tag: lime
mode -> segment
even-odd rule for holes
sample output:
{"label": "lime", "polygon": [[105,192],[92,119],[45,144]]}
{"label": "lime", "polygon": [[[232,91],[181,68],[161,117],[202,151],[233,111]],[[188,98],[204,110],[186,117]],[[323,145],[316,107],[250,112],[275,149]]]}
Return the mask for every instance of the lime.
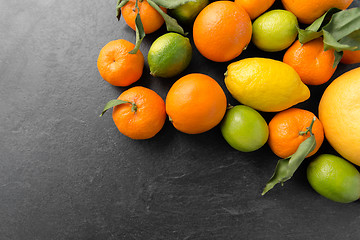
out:
{"label": "lime", "polygon": [[190,64],[192,56],[192,48],[189,39],[179,34],[175,33],[168,33],[161,36],[153,42],[149,50],[148,55],[148,62],[150,69],[150,74],[154,76],[167,78],[172,77],[182,72]]}
{"label": "lime", "polygon": [[223,136],[228,143],[234,148],[240,151],[245,152],[249,152],[254,151],[262,147],[267,141],[269,135],[269,131],[268,126],[264,118],[255,110],[247,106],[243,105],[239,105],[234,107],[233,107],[227,111],[221,125],[221,131]]}
{"label": "lime", "polygon": [[255,20],[253,24],[253,33],[252,40],[255,45],[260,49],[264,51],[270,52],[274,52],[283,50],[289,47],[294,41],[296,39],[298,22],[295,15],[289,11],[283,10],[272,10],[262,15]]}
{"label": "lime", "polygon": [[342,158],[329,154],[322,154],[309,164],[307,171],[307,177],[309,182],[313,189],[323,196],[329,199],[337,202],[346,203],[352,202],[357,200],[360,196],[360,174],[356,168],[350,163]]}
{"label": "lime", "polygon": [[194,0],[196,1],[186,3],[174,9],[170,9],[170,15],[171,15],[175,18],[181,23],[187,24],[191,24],[195,19],[196,17],[205,6],[208,5],[209,1],[207,0]]}

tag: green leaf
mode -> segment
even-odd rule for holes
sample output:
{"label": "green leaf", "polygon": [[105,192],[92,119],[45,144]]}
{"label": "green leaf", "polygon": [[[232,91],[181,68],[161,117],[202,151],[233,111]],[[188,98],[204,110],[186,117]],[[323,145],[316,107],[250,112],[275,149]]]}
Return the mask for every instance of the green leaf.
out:
{"label": "green leaf", "polygon": [[322,32],[318,32],[310,30],[305,29],[305,30],[298,28],[298,38],[300,43],[303,44],[304,44],[312,40],[322,36]]}
{"label": "green leaf", "polygon": [[358,30],[339,40],[340,43],[345,44],[351,46],[353,46],[353,48],[348,50],[355,51],[360,50],[360,30]]}
{"label": "green leaf", "polygon": [[334,49],[334,50],[339,52],[345,50],[350,50],[354,48],[350,45],[342,44],[335,39],[332,34],[328,32],[325,30],[323,30],[323,36],[324,48],[325,52],[327,50]]}
{"label": "green leaf", "polygon": [[116,8],[117,14],[116,16],[119,22],[121,15],[121,9],[125,4],[129,2],[129,0],[118,0]]}
{"label": "green leaf", "polygon": [[105,112],[109,109],[119,105],[122,104],[128,103],[132,104],[132,111],[135,112],[136,112],[137,108],[136,104],[129,101],[125,101],[116,99],[112,100],[110,100],[105,106],[100,116],[100,117],[104,115]]}
{"label": "green leaf", "polygon": [[140,47],[141,43],[145,36],[145,33],[144,28],[140,17],[139,10],[135,19],[136,33],[136,43],[134,49],[129,52],[131,54],[136,54]]}
{"label": "green leaf", "polygon": [[360,8],[352,8],[350,9],[338,12],[332,15],[332,17],[328,24],[326,24],[322,29],[330,33],[336,41],[338,41],[344,37],[360,29]]}
{"label": "green leaf", "polygon": [[283,183],[291,178],[297,169],[301,164],[307,155],[315,149],[316,144],[315,137],[312,132],[312,128],[314,121],[315,123],[316,118],[314,117],[307,131],[298,134],[306,134],[310,131],[310,137],[308,138],[300,144],[297,150],[294,154],[287,158],[279,160],[276,166],[275,171],[273,175],[268,182],[263,190],[262,195],[264,195],[270,190],[278,183],[284,184]]}
{"label": "green leaf", "polygon": [[147,1],[151,7],[152,6],[156,11],[158,11],[165,21],[167,29],[167,31],[169,31],[176,32],[180,34],[185,35],[185,33],[182,27],[177,23],[176,19],[173,18],[168,15],[162,11],[160,7],[152,0],[147,0]]}
{"label": "green leaf", "polygon": [[343,51],[340,52],[334,51],[335,61],[334,59],[333,68],[334,68],[338,65],[341,60],[341,59],[343,55]]}
{"label": "green leaf", "polygon": [[186,3],[191,2],[196,2],[196,0],[151,0],[159,6],[161,6],[168,9],[174,9]]}

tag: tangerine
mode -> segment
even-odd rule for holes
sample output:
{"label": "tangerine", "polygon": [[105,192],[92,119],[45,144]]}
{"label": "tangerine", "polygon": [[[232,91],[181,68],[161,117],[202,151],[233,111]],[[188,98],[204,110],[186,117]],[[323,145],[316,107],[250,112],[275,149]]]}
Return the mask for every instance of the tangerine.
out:
{"label": "tangerine", "polygon": [[276,0],[235,0],[235,3],[240,5],[248,14],[252,20],[253,20],[259,16],[272,6],[275,1]]}
{"label": "tangerine", "polygon": [[[310,125],[312,121],[315,116],[312,112],[305,110],[297,108],[291,108],[284,111],[277,113],[272,119],[269,123],[269,136],[268,143],[271,149],[275,154],[281,158],[286,158],[290,156],[295,153],[301,143],[309,137],[310,137],[310,132],[305,133]],[[309,157],[316,153],[322,144],[324,139],[324,133],[322,123],[316,118],[312,128],[312,131],[315,137],[316,145],[315,149],[306,156]]]}
{"label": "tangerine", "polygon": [[123,39],[118,39],[110,42],[103,47],[100,52],[97,62],[97,66],[100,74],[104,80],[115,86],[127,86],[139,80],[143,72],[144,64],[144,56],[139,49],[136,54],[132,54],[128,53],[136,46],[134,44],[128,41]]}
{"label": "tangerine", "polygon": [[328,81],[334,73],[337,68],[332,66],[335,60],[334,50],[330,50],[324,51],[324,44],[322,38],[318,38],[313,40],[302,45],[298,40],[286,51],[283,58],[283,62],[286,63],[295,69],[304,83],[310,85],[319,85],[324,83]]}
{"label": "tangerine", "polygon": [[310,24],[318,18],[322,16],[326,11],[333,7],[341,9],[345,9],[350,6],[353,0],[319,0],[315,1],[311,0],[282,0],[283,5],[286,10],[290,11],[295,14],[300,22],[306,24]]}
{"label": "tangerine", "polygon": [[162,128],[166,119],[165,104],[162,98],[153,90],[141,86],[137,86],[124,91],[118,98],[119,100],[128,101],[128,103],[121,104],[114,107],[112,115],[115,124],[121,133],[133,139],[147,139],[156,135]]}
{"label": "tangerine", "polygon": [[344,50],[343,53],[342,60],[341,58],[341,63],[348,64],[353,64],[360,63],[360,50],[354,51]]}
{"label": "tangerine", "polygon": [[195,74],[189,74],[176,81],[170,89],[166,98],[166,111],[171,121],[175,128],[182,132],[190,134],[195,134],[202,133],[211,129],[220,123],[225,114],[227,106],[227,100],[224,92],[218,83],[212,78],[203,74],[193,73]]}
{"label": "tangerine", "polygon": [[231,1],[216,1],[206,6],[199,14],[195,20],[193,27],[193,35],[195,46],[204,57],[216,62],[225,62],[231,60],[240,55],[243,50],[250,42],[252,33],[252,27],[250,17],[243,8]]}
{"label": "tangerine", "polygon": [[[163,25],[164,21],[163,17],[151,6],[149,4],[146,0],[142,0],[144,1],[138,1],[138,6],[140,10],[140,15],[141,21],[143,25],[145,34],[149,34],[154,32],[157,30]],[[135,6],[137,0],[131,0],[121,8],[121,10],[122,14],[125,21],[133,30],[136,30],[135,21],[136,15],[137,17],[138,10]],[[167,10],[165,8],[160,6],[160,7],[166,14]]]}

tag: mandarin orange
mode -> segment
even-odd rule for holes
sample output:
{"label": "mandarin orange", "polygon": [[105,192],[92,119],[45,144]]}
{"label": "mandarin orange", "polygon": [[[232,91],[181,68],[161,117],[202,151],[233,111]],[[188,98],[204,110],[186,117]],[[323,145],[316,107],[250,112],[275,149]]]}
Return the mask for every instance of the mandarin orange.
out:
{"label": "mandarin orange", "polygon": [[250,17],[243,8],[231,1],[216,1],[206,6],[200,13],[195,20],[193,27],[193,35],[195,46],[204,57],[216,62],[225,62],[231,60],[240,55],[243,50],[250,42],[252,33],[252,27]]}
{"label": "mandarin orange", "polygon": [[123,39],[118,39],[110,42],[103,47],[100,52],[97,62],[97,66],[100,74],[104,80],[115,86],[128,86],[133,83],[140,79],[143,72],[144,64],[144,56],[139,49],[136,54],[132,54],[128,53],[136,46],[134,44],[128,41]]}

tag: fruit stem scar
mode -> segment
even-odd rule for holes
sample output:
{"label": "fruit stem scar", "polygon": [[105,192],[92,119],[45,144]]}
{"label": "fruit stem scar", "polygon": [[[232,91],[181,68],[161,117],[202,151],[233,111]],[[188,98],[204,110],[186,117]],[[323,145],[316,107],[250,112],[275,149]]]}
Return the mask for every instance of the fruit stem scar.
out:
{"label": "fruit stem scar", "polygon": [[128,102],[131,103],[132,107],[131,110],[132,112],[136,112],[138,108],[137,109],[137,105],[133,102]]}
{"label": "fruit stem scar", "polygon": [[309,127],[305,128],[308,130],[304,131],[300,131],[299,134],[300,135],[306,135],[309,131],[311,136],[312,134],[313,136],[312,129],[313,125],[316,120],[316,118],[315,116],[312,120],[312,121]]}

